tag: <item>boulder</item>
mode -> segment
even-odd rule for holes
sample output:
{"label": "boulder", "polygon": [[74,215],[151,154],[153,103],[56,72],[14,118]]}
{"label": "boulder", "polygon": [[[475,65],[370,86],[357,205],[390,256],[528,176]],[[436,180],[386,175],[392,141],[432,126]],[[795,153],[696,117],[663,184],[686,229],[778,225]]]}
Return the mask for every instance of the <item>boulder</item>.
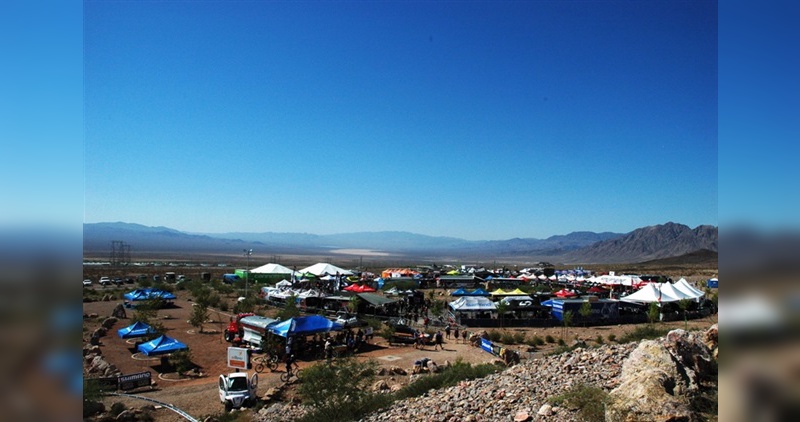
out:
{"label": "boulder", "polygon": [[110,318],[106,318],[102,323],[102,326],[107,329],[110,329],[118,320],[117,318],[113,317],[108,317]]}
{"label": "boulder", "polygon": [[690,409],[688,400],[670,393],[674,381],[665,371],[658,369],[645,369],[640,372],[629,377],[618,387],[610,392],[605,411],[605,420],[610,422],[625,421],[693,421],[697,420]]}
{"label": "boulder", "polygon": [[544,404],[537,410],[537,415],[544,416],[550,416],[552,413],[552,406],[549,404]]}
{"label": "boulder", "polygon": [[385,380],[379,380],[373,385],[372,390],[376,392],[384,391],[385,390],[389,390],[389,386]]}
{"label": "boulder", "polygon": [[399,367],[395,367],[397,366],[390,368],[389,372],[392,374],[397,375],[404,375],[402,376],[408,375],[408,372],[405,370]]}
{"label": "boulder", "polygon": [[715,365],[709,365],[710,353],[703,343],[697,336],[682,330],[673,330],[663,339],[642,341],[623,363],[618,386],[610,392],[605,415],[607,421],[698,421],[698,416],[691,410],[690,403],[700,391],[699,380],[703,377],[716,376]]}

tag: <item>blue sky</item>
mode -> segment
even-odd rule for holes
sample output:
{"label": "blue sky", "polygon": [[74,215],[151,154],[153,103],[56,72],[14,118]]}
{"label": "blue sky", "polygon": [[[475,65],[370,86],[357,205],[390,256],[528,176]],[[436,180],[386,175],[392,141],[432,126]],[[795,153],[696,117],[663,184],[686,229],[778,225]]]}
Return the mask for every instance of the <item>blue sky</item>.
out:
{"label": "blue sky", "polygon": [[475,239],[539,238],[581,230],[626,232],[639,227],[673,221],[691,226],[717,223],[717,10],[714,2],[209,2],[84,2],[84,222],[124,221],[194,232],[258,231],[328,233],[392,230]]}

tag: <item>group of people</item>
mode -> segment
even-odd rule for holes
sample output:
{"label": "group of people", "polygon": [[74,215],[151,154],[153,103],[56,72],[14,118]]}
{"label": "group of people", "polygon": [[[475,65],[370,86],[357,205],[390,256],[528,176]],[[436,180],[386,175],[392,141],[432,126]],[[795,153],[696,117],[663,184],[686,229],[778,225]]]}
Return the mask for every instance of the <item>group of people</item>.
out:
{"label": "group of people", "polygon": [[[452,332],[453,336],[456,342],[460,342],[459,340],[460,338],[465,344],[469,335],[467,330],[461,331],[459,330],[458,326],[454,326]],[[451,326],[447,325],[445,328],[445,335],[448,340],[451,338]]]}

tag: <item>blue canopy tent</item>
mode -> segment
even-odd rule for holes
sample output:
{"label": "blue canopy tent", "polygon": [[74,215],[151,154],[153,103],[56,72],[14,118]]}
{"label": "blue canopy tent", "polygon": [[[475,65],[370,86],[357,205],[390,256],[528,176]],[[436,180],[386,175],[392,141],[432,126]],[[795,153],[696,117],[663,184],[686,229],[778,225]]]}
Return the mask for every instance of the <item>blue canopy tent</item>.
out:
{"label": "blue canopy tent", "polygon": [[137,289],[130,292],[124,294],[123,296],[126,300],[133,301],[140,301],[160,298],[164,300],[172,300],[177,299],[175,295],[169,292],[163,290],[157,289],[152,289],[148,288],[146,289]]}
{"label": "blue canopy tent", "polygon": [[340,324],[334,322],[324,317],[317,315],[294,317],[267,327],[271,332],[279,336],[284,337],[299,335],[306,335],[325,332],[342,330],[344,327]]}
{"label": "blue canopy tent", "polygon": [[468,293],[465,289],[461,288],[459,288],[451,293],[450,295],[453,296],[464,296],[468,295]]}
{"label": "blue canopy tent", "polygon": [[490,296],[492,295],[482,288],[478,288],[467,294],[469,296]]}
{"label": "blue canopy tent", "polygon": [[137,346],[137,349],[144,354],[148,356],[154,356],[167,354],[183,350],[188,349],[188,346],[175,339],[169,337],[165,335],[163,335],[155,339]]}
{"label": "blue canopy tent", "polygon": [[139,321],[127,327],[122,328],[117,330],[120,337],[124,339],[132,338],[143,337],[147,335],[156,333],[155,329],[148,325]]}

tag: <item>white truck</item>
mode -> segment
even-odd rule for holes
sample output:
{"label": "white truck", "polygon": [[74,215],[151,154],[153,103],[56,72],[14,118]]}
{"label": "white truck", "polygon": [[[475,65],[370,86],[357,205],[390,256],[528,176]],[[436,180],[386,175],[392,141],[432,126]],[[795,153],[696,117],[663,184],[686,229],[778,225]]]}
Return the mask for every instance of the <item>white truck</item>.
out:
{"label": "white truck", "polygon": [[243,407],[250,407],[254,406],[257,400],[257,389],[258,377],[256,372],[248,379],[247,372],[236,372],[226,375],[220,375],[219,380],[219,396],[220,400],[224,405],[226,411]]}

